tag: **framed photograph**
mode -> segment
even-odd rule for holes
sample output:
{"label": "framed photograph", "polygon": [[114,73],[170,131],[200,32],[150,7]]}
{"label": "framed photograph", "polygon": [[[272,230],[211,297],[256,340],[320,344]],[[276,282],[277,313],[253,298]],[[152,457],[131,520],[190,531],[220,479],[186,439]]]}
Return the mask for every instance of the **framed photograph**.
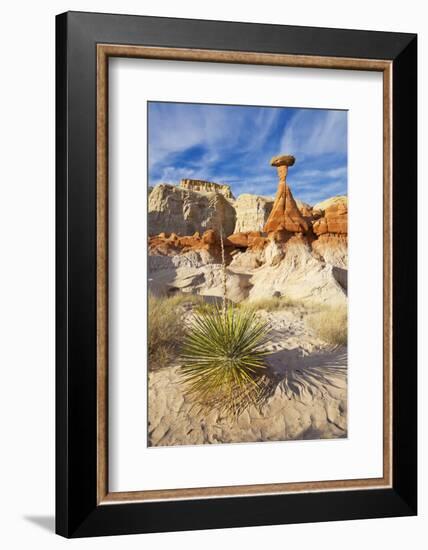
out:
{"label": "framed photograph", "polygon": [[57,534],[75,537],[416,515],[417,508],[416,439],[416,141],[417,37],[411,34],[70,12],[56,16],[57,239],[56,506]]}

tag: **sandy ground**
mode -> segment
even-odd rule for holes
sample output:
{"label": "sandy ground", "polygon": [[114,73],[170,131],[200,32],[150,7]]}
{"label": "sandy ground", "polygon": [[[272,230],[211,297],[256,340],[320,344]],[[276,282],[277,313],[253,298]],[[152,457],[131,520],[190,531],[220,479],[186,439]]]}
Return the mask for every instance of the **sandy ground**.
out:
{"label": "sandy ground", "polygon": [[273,327],[269,347],[272,352],[268,359],[271,390],[260,411],[252,406],[245,411],[235,420],[221,416],[214,410],[207,414],[197,412],[183,392],[179,381],[177,365],[149,373],[149,445],[157,446],[185,445],[290,440],[300,439],[341,438],[347,436],[347,348],[326,346],[305,324],[303,311],[295,307],[284,311],[265,313]]}

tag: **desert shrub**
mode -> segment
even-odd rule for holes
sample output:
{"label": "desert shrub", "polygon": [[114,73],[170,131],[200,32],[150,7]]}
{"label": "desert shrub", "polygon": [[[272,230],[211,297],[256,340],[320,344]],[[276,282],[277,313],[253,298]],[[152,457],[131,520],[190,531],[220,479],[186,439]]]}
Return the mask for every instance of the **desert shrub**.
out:
{"label": "desert shrub", "polygon": [[183,307],[185,303],[195,304],[200,302],[197,296],[181,294],[177,294],[170,297],[156,297],[149,294],[148,305],[148,345],[149,369],[152,370],[165,366],[177,356],[179,348],[185,332],[185,326],[182,319],[184,310]]}
{"label": "desert shrub", "polygon": [[269,329],[268,323],[258,319],[254,311],[239,309],[230,304],[223,307],[217,306],[195,313],[184,341],[180,356],[181,366],[181,374],[185,389],[185,393],[191,397],[194,403],[203,409],[213,409],[237,415],[249,404],[256,403],[263,385],[263,378],[266,367],[265,360],[266,353],[264,346]]}
{"label": "desert shrub", "polygon": [[309,327],[313,329],[320,338],[326,342],[335,345],[347,345],[347,305],[337,305],[339,306],[332,307],[326,306],[308,315],[307,320]]}

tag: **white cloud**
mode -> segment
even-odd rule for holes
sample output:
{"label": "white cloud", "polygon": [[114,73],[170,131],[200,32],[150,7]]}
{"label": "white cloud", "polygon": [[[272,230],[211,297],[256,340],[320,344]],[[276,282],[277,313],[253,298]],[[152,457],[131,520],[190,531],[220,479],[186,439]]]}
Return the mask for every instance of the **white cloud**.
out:
{"label": "white cloud", "polygon": [[[272,137],[277,135],[280,110],[273,108],[257,108],[250,114],[248,109],[211,105],[155,103],[150,106],[150,185],[160,182],[176,183],[183,178],[198,178],[230,184],[236,197],[242,193],[254,193],[274,196],[278,180],[276,172],[269,164],[270,157],[276,152],[272,147],[272,138],[278,148],[278,153],[288,153],[296,155],[298,163],[289,173],[289,182],[295,196],[312,204],[335,194],[346,192],[347,168],[345,159],[322,159],[328,153],[345,154],[347,149],[347,113],[343,111],[331,111],[300,109],[289,119],[279,140]],[[196,146],[201,147],[201,153],[182,158],[175,156]]]}
{"label": "white cloud", "polygon": [[319,155],[331,153],[346,153],[347,147],[347,111],[333,111],[329,110],[321,111],[308,110],[301,110],[294,115],[287,126],[282,137],[280,151],[295,155]]}
{"label": "white cloud", "polygon": [[189,179],[196,178],[198,175],[194,169],[184,167],[172,166],[170,165],[163,168],[160,178],[157,179],[160,180],[152,183],[160,183],[158,182],[167,183],[175,183],[182,179]]}
{"label": "white cloud", "polygon": [[150,107],[149,123],[150,137],[150,164],[152,165],[160,161],[167,160],[167,156],[172,153],[181,151],[194,146],[200,143],[202,131],[198,120],[194,112],[190,112],[186,115],[182,109],[171,109],[162,104],[158,104]]}
{"label": "white cloud", "polygon": [[347,166],[341,166],[331,169],[322,170],[318,169],[306,170],[299,171],[299,178],[304,179],[311,179],[319,177],[334,178],[340,178],[346,176],[347,172]]}
{"label": "white cloud", "polygon": [[186,105],[178,104],[158,103],[150,106],[150,166],[160,163],[167,163],[169,155],[197,146],[205,147],[208,151],[203,160],[205,166],[215,163],[221,156],[221,150],[235,148],[244,153],[258,150],[267,138],[279,113],[276,109],[257,108],[256,117],[249,117],[247,109],[231,108],[230,109],[215,105]]}
{"label": "white cloud", "polygon": [[338,181],[330,182],[317,188],[312,189],[308,190],[304,189],[298,189],[294,191],[294,197],[304,201],[308,203],[313,206],[317,203],[321,201],[334,196],[346,194],[346,190],[344,191],[342,184]]}

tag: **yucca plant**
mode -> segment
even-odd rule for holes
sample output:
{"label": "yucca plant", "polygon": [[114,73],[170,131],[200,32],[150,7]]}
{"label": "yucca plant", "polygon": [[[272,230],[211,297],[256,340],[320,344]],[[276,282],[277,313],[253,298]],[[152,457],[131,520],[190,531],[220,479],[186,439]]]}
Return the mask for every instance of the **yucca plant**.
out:
{"label": "yucca plant", "polygon": [[190,322],[181,351],[181,374],[185,387],[185,391],[200,408],[216,409],[220,412],[231,413],[236,416],[250,404],[257,404],[264,386],[265,357],[268,353],[264,348],[269,328],[268,324],[258,318],[256,312],[245,309],[237,309],[230,303],[224,303],[222,307],[217,305],[208,310],[197,312]]}

